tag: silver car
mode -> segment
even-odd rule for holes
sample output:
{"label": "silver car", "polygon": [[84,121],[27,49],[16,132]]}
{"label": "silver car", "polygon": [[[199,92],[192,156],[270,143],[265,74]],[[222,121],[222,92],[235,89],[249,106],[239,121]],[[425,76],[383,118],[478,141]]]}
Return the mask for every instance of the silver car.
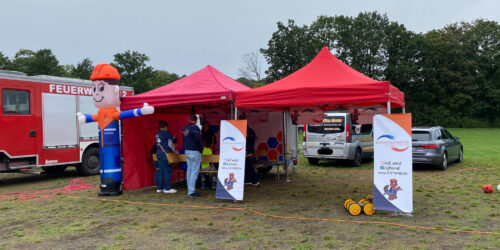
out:
{"label": "silver car", "polygon": [[434,127],[412,127],[412,134],[413,158],[413,164],[430,164],[438,166],[440,170],[446,170],[449,162],[453,161],[458,162],[462,162],[463,158],[463,147],[458,137],[454,136],[444,128],[439,126]]}

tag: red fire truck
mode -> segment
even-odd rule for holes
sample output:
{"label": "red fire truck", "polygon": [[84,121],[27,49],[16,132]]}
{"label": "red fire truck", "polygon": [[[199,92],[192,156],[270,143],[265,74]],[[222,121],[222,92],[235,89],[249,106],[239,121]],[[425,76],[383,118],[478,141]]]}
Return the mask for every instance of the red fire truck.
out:
{"label": "red fire truck", "polygon": [[[64,171],[68,165],[76,166],[81,175],[91,175],[99,173],[98,127],[96,123],[78,124],[76,113],[80,112],[94,115],[98,111],[92,101],[93,86],[91,81],[51,76],[30,76],[20,73],[0,71],[0,101],[1,105],[0,122],[0,172],[29,171],[38,167],[49,173],[56,173]],[[121,96],[133,95],[133,88],[121,86]]]}

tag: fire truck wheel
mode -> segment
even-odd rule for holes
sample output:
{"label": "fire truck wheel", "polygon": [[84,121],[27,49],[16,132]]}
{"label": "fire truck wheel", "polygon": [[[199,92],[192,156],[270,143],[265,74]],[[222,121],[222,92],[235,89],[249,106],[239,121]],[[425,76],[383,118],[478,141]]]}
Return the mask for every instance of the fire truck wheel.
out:
{"label": "fire truck wheel", "polygon": [[42,167],[43,170],[46,174],[51,175],[57,175],[62,173],[66,170],[67,166],[63,165],[61,166],[56,166],[46,167]]}
{"label": "fire truck wheel", "polygon": [[83,156],[82,163],[77,166],[77,169],[80,174],[86,176],[99,174],[100,169],[99,158],[99,149],[96,147],[90,147],[84,152]]}

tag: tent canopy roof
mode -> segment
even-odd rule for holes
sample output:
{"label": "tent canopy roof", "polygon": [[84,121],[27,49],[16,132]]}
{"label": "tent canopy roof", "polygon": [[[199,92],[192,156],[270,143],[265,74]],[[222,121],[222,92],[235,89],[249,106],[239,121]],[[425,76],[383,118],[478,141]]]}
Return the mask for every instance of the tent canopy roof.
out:
{"label": "tent canopy roof", "polygon": [[366,76],[345,64],[334,56],[328,48],[324,47],[314,59],[308,64],[302,68],[282,79],[262,87],[237,93],[236,104],[237,107],[259,108],[265,108],[283,110],[287,107],[299,107],[312,106],[331,107],[339,105],[351,104],[362,105],[384,104],[388,101],[391,101],[391,107],[404,107],[404,93],[393,86],[387,81],[378,81]]}
{"label": "tent canopy roof", "polygon": [[240,83],[225,75],[213,67],[209,65],[204,68],[188,76],[159,88],[140,94],[122,98],[121,108],[123,110],[142,107],[145,102],[152,106],[163,108],[177,106],[185,106],[201,104],[208,104],[212,103],[217,104],[228,103],[235,99],[235,92],[251,89],[249,87]]}

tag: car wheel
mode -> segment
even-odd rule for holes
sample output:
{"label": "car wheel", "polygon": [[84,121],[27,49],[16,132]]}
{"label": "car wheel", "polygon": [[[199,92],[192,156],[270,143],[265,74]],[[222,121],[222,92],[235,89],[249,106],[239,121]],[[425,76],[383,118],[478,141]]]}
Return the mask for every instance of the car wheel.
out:
{"label": "car wheel", "polygon": [[446,170],[448,165],[448,161],[447,152],[445,151],[442,156],[441,158],[441,162],[439,166],[439,169],[444,171],[445,170]]}
{"label": "car wheel", "polygon": [[100,170],[99,153],[99,149],[96,147],[91,147],[86,150],[83,156],[82,163],[77,166],[77,169],[80,174],[86,176],[95,175],[99,174]]}
{"label": "car wheel", "polygon": [[458,158],[456,161],[458,163],[462,162],[463,160],[463,148],[460,148]]}
{"label": "car wheel", "polygon": [[359,167],[361,165],[362,159],[362,153],[361,149],[357,148],[355,152],[354,157],[352,163],[354,167]]}
{"label": "car wheel", "polygon": [[319,163],[319,159],[317,158],[307,158],[309,163],[313,165],[317,165]]}

